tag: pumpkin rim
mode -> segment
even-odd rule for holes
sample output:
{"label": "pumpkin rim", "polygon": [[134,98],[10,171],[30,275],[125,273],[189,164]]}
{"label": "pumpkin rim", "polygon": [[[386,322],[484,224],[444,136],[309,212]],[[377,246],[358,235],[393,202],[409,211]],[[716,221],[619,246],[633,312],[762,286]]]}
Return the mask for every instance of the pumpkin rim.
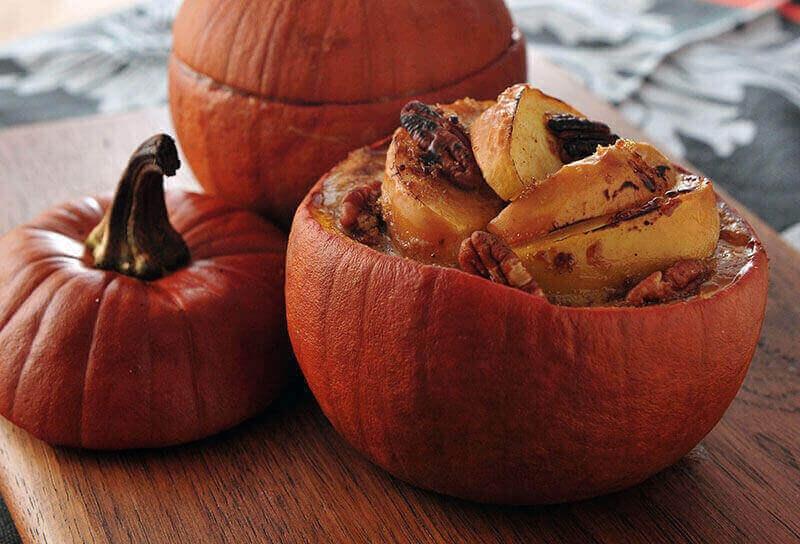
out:
{"label": "pumpkin rim", "polygon": [[[769,260],[762,242],[748,220],[734,207],[717,194],[718,202],[722,202],[735,216],[743,222],[756,246],[753,254],[741,268],[735,278],[724,286],[715,290],[711,295],[703,297],[698,294],[664,303],[641,306],[616,306],[608,305],[586,306],[571,306],[555,304],[543,297],[531,296],[511,286],[499,284],[456,268],[423,263],[412,258],[382,252],[350,238],[341,232],[325,228],[311,213],[313,195],[320,192],[324,183],[332,173],[333,169],[321,177],[311,188],[299,206],[293,220],[289,239],[295,231],[295,224],[301,221],[314,223],[314,228],[324,234],[330,243],[341,244],[352,244],[366,250],[368,255],[374,253],[370,258],[381,257],[407,262],[428,273],[461,274],[469,277],[468,281],[478,287],[478,282],[486,288],[495,289],[509,289],[534,305],[548,305],[573,315],[586,315],[609,312],[619,315],[640,315],[667,307],[682,307],[693,306],[715,298],[739,286],[742,282],[752,280],[760,269],[768,277],[769,269]],[[365,147],[371,149],[379,149],[392,137],[388,137]]]}
{"label": "pumpkin rim", "polygon": [[178,56],[177,52],[173,49],[170,54],[169,60],[170,64],[174,63],[177,67],[196,79],[210,83],[218,90],[228,91],[240,97],[249,98],[296,107],[313,107],[334,106],[345,107],[396,101],[412,98],[416,96],[439,93],[476,77],[505,62],[508,58],[517,53],[520,49],[525,50],[527,42],[518,27],[514,26],[511,33],[509,45],[488,63],[473,71],[439,86],[426,89],[412,90],[400,95],[386,96],[374,99],[349,101],[313,101],[295,100],[282,97],[274,97],[245,89],[218,80],[190,64]]}

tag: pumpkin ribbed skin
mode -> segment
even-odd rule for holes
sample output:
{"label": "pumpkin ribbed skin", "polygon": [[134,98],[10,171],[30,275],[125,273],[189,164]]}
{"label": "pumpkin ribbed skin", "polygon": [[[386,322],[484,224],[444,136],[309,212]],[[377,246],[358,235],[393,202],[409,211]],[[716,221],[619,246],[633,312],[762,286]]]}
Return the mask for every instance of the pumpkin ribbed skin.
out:
{"label": "pumpkin ribbed skin", "polygon": [[503,2],[496,0],[357,0],[187,0],[182,5],[174,24],[174,55],[195,71],[227,86],[272,100],[307,104],[358,103],[425,93],[448,86],[491,65],[510,47],[513,26],[510,15]]}
{"label": "pumpkin ribbed skin", "polygon": [[572,308],[552,305],[540,298],[453,269],[430,266],[378,252],[322,227],[312,215],[310,195],[297,211],[288,245],[286,295],[289,333],[298,362],[324,413],[347,441],[380,466],[402,479],[439,492],[479,501],[522,504],[551,503],[585,498],[631,486],[680,459],[715,426],[740,387],[755,349],[765,308],[767,285],[767,257],[761,249],[741,277],[714,296],[651,307]]}
{"label": "pumpkin ribbed skin", "polygon": [[285,239],[278,229],[251,213],[238,210],[214,197],[176,192],[166,192],[171,222],[187,241],[193,259],[189,265],[157,280],[147,282],[89,266],[82,241],[102,218],[109,200],[88,198],[50,211],[0,238],[0,396],[0,414],[48,443],[99,449],[114,449],[163,446],[198,439],[232,426],[260,411],[277,395],[290,373],[284,327],[282,284]]}
{"label": "pumpkin ribbed skin", "polygon": [[266,0],[187,0],[177,16],[174,29],[174,49],[168,74],[171,112],[181,146],[203,188],[234,203],[262,212],[282,225],[288,227],[296,207],[315,180],[353,149],[388,135],[396,126],[400,108],[411,99],[419,98],[427,102],[448,102],[467,95],[480,99],[494,98],[508,85],[526,79],[525,46],[501,0],[459,0],[451,3],[422,0],[351,2],[316,0],[309,2]]}

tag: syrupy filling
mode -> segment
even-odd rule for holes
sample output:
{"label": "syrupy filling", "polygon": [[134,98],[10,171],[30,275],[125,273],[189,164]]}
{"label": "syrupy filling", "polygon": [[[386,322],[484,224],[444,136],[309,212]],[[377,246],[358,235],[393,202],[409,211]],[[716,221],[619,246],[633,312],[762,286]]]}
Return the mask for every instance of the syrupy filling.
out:
{"label": "syrupy filling", "polygon": [[[630,278],[623,287],[611,289],[597,289],[565,294],[536,289],[536,293],[547,297],[551,303],[570,306],[635,306],[670,303],[694,297],[709,297],[733,283],[748,271],[760,246],[750,227],[722,199],[717,199],[720,227],[719,239],[712,255],[700,261],[680,262],[645,278]],[[386,254],[409,258],[388,236],[382,218],[379,199],[382,181],[384,176],[388,145],[358,149],[331,171],[324,181],[321,190],[312,195],[312,210],[314,217],[324,228]],[[454,263],[450,265],[432,264],[432,266],[449,266],[464,269],[465,264]],[[469,240],[465,240],[467,255],[474,248]],[[505,273],[501,266],[497,268],[496,274]],[[564,263],[564,274],[568,273],[568,263]],[[516,287],[529,290],[529,284]],[[527,281],[524,277],[518,280],[522,285]],[[490,271],[483,270],[485,276],[489,277]],[[512,266],[506,272],[515,273]],[[673,190],[680,191],[680,184]]]}

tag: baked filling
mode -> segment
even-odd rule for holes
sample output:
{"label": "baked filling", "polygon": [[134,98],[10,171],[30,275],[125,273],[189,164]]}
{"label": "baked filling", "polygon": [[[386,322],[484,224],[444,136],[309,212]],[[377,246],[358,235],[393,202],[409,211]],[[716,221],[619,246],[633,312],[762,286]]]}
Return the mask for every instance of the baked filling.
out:
{"label": "baked filling", "polygon": [[446,105],[408,104],[401,114],[401,125],[385,144],[355,151],[329,173],[312,202],[317,219],[324,227],[384,253],[412,259],[428,265],[452,267],[542,297],[555,304],[575,306],[637,306],[668,303],[696,296],[707,297],[731,284],[748,269],[760,245],[749,226],[715,194],[712,181],[675,165],[650,144],[620,139],[607,126],[588,119],[568,105],[524,84],[506,90],[496,102],[465,99]]}

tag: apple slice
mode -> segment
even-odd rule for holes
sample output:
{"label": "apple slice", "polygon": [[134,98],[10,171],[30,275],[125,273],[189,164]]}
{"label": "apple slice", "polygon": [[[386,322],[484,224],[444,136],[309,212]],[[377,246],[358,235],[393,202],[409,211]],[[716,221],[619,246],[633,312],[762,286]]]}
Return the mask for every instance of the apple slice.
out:
{"label": "apple slice", "polygon": [[675,186],[677,174],[670,161],[651,145],[627,140],[618,140],[614,145],[598,148],[596,153],[586,158],[566,165],[541,182],[528,188],[489,224],[488,230],[510,243],[519,244],[541,236],[555,229],[590,218],[597,217],[640,206]]}
{"label": "apple slice", "polygon": [[513,200],[527,187],[555,172],[565,163],[582,158],[593,153],[598,145],[608,145],[617,139],[605,125],[587,120],[581,113],[567,104],[528,85],[520,84],[509,88],[500,95],[496,104],[485,111],[474,123],[471,130],[472,144],[475,156],[487,182],[502,199]]}
{"label": "apple slice", "polygon": [[493,100],[488,100],[480,101],[470,98],[464,98],[448,104],[436,104],[441,109],[445,116],[451,116],[455,115],[464,129],[466,129],[467,134],[470,134],[471,128],[474,123],[481,115],[486,110],[497,103]]}
{"label": "apple slice", "polygon": [[541,287],[548,293],[564,294],[621,288],[629,283],[638,281],[654,271],[662,270],[679,260],[706,258],[713,253],[718,240],[720,220],[716,205],[716,197],[710,179],[684,175],[674,189],[638,208],[580,222],[555,231],[541,238],[522,244],[509,243]]}
{"label": "apple slice", "polygon": [[[404,108],[403,121],[409,128],[400,128],[395,132],[387,153],[386,168],[382,186],[381,206],[389,235],[402,254],[423,262],[454,266],[457,262],[457,255],[461,242],[474,231],[485,229],[487,223],[502,209],[503,203],[485,183],[475,162],[462,125],[448,118],[448,106],[438,110],[415,102]],[[458,118],[466,116],[463,107]]]}

